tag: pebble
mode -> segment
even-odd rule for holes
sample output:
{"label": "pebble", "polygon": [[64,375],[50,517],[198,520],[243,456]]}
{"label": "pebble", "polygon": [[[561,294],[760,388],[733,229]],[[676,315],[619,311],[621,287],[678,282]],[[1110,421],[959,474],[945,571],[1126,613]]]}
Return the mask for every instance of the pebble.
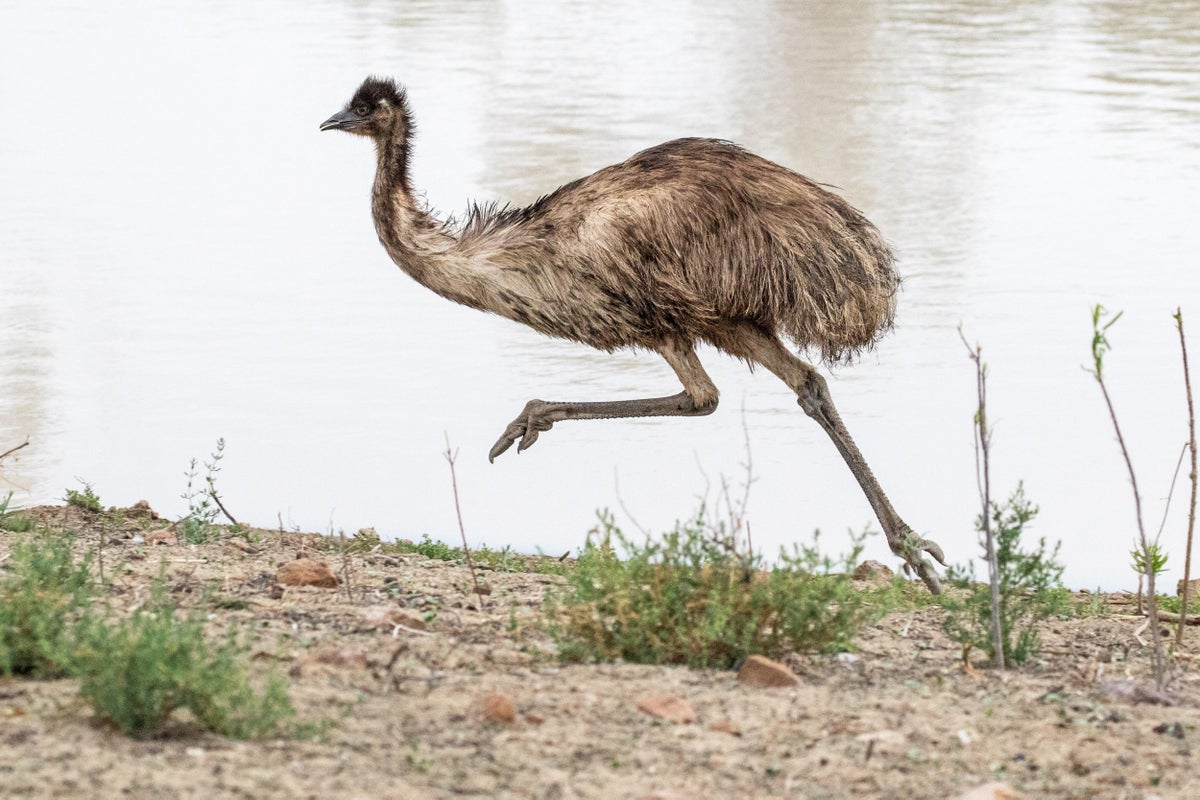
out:
{"label": "pebble", "polygon": [[671,722],[688,724],[696,721],[696,714],[690,703],[686,699],[673,695],[643,697],[637,704],[637,708],[644,713]]}

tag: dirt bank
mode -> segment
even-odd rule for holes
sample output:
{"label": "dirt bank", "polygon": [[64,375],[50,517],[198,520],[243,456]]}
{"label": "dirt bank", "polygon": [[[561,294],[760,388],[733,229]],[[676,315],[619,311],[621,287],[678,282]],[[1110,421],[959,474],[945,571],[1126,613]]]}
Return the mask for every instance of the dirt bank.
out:
{"label": "dirt bank", "polygon": [[[118,608],[139,602],[162,567],[177,602],[208,609],[214,634],[234,624],[255,630],[255,658],[276,662],[291,675],[293,698],[305,719],[340,719],[321,741],[234,742],[181,727],[160,740],[133,741],[94,721],[71,681],[0,680],[0,796],[260,798],[623,797],[636,798],[819,797],[952,798],[986,782],[1001,781],[1031,797],[1200,797],[1195,757],[1198,677],[1187,670],[1200,629],[1189,631],[1193,647],[1175,657],[1174,707],[1139,701],[1127,681],[1145,683],[1150,661],[1133,635],[1140,620],[1127,614],[1105,613],[1049,623],[1041,659],[1030,668],[1002,673],[962,669],[960,650],[942,635],[936,606],[893,612],[859,638],[859,652],[837,656],[796,655],[787,661],[802,679],[795,689],[754,689],[737,682],[733,673],[616,664],[588,666],[559,664],[538,625],[543,592],[562,578],[533,572],[487,571],[483,609],[478,608],[466,567],[414,554],[363,552],[347,556],[318,536],[262,530],[200,546],[146,544],[146,534],[165,524],[133,511],[96,515],[65,507],[30,511],[45,530],[78,531],[77,548],[101,555],[112,603]],[[326,562],[343,579],[340,588],[278,587],[277,568],[300,554]],[[668,694],[686,700],[696,714],[693,723],[669,723],[638,710],[638,700]],[[487,720],[484,699],[497,693],[512,701],[511,714],[494,698]],[[5,558],[16,534],[0,533],[0,559]]]}

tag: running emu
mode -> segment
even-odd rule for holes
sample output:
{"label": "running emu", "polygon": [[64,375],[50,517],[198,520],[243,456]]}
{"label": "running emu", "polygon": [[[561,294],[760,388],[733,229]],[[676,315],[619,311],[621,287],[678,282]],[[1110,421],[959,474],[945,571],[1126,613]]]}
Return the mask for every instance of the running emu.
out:
{"label": "running emu", "polygon": [[823,379],[814,367],[793,355],[779,337],[819,352],[828,363],[848,359],[891,327],[898,281],[891,251],[875,227],[845,201],[798,174],[723,141],[691,138],[658,145],[560,188],[525,208],[472,207],[463,225],[435,220],[415,197],[408,172],[413,125],[404,90],[391,80],[368,77],[344,109],[321,124],[321,130],[343,130],[374,139],[378,161],[371,206],[378,237],[393,260],[418,282],[450,300],[512,319],[549,335],[582,342],[605,351],[637,346],[659,353],[676,372],[684,391],[668,397],[594,402],[529,402],[490,450],[492,460],[516,443],[522,452],[557,421],[665,415],[700,416],[714,411],[719,393],[696,356],[696,343],[706,342],[749,363],[763,365],[796,392],[800,407],[826,431],[863,489],[884,530],[890,547],[938,594],[941,590],[933,565],[922,552],[945,564],[940,546],[915,534],[896,513],[839,417]]}

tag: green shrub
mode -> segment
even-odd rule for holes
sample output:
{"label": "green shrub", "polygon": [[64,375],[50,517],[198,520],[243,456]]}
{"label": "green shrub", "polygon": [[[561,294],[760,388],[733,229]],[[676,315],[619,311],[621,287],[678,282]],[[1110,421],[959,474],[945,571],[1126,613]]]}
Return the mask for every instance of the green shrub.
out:
{"label": "green shrub", "polygon": [[[1070,594],[1060,585],[1064,566],[1057,561],[1060,544],[1047,553],[1045,538],[1039,539],[1037,547],[1031,550],[1021,550],[1021,536],[1039,512],[1025,497],[1022,486],[1018,487],[1003,507],[993,502],[991,510],[1000,582],[1000,614],[1005,663],[1023,664],[1041,647],[1036,623],[1070,609]],[[967,647],[976,647],[994,657],[990,625],[990,589],[987,584],[975,582],[974,563],[965,566],[953,565],[947,569],[947,580],[962,591],[947,593],[941,601],[945,609],[944,630],[951,639]],[[976,529],[982,533],[984,520],[977,519]]]}
{"label": "green shrub", "polygon": [[96,514],[102,510],[102,505],[100,499],[94,490],[92,485],[84,481],[80,481],[83,487],[82,491],[70,489],[65,489],[66,495],[65,499],[69,506],[73,506]]}
{"label": "green shrub", "polygon": [[[860,628],[885,613],[891,601],[891,590],[865,591],[856,588],[847,575],[861,551],[862,537],[855,537],[852,553],[838,563],[819,555],[815,543],[781,552],[775,565],[769,565],[759,554],[741,554],[722,526],[710,526],[701,507],[695,518],[654,541],[637,544],[624,535],[608,513],[600,513],[600,527],[590,535],[562,590],[548,596],[549,630],[564,660],[684,664],[694,667],[730,668],[750,653],[778,657],[792,651],[846,647]],[[843,574],[831,574],[836,566]]]}
{"label": "green shrub", "polygon": [[8,532],[23,533],[30,531],[35,527],[35,520],[20,515],[10,508],[12,493],[11,490],[0,502],[0,529]]}
{"label": "green shrub", "polygon": [[94,620],[83,626],[75,666],[81,682],[80,693],[100,717],[112,722],[128,735],[143,736],[162,730],[175,710],[188,709],[201,726],[216,733],[238,739],[260,738],[287,733],[287,724],[294,715],[284,679],[276,673],[268,677],[261,691],[254,688],[245,665],[247,648],[232,634],[216,647],[205,639],[203,611],[178,617],[160,582],[155,585],[148,602],[118,622]]}
{"label": "green shrub", "polygon": [[73,623],[86,613],[91,594],[90,565],[88,557],[78,563],[72,558],[70,538],[42,536],[29,541],[13,543],[10,559],[4,564],[6,573],[0,579],[0,674],[15,674],[41,678],[58,677],[68,672],[72,646],[70,641]]}

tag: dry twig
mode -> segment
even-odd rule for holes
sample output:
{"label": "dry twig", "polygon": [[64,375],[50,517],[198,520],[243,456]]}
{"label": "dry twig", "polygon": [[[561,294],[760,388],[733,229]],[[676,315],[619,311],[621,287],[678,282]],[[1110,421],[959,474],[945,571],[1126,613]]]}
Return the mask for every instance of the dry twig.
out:
{"label": "dry twig", "polygon": [[1118,421],[1117,416],[1103,377],[1103,356],[1112,347],[1106,337],[1106,331],[1121,318],[1122,312],[1118,313],[1102,325],[1100,320],[1108,313],[1100,304],[1093,307],[1093,331],[1092,350],[1094,369],[1089,370],[1100,387],[1129,476],[1134,497],[1138,532],[1138,546],[1144,558],[1147,583],[1149,621],[1152,628],[1156,633],[1153,637],[1153,657],[1155,673],[1156,690],[1161,693],[1164,687],[1165,669],[1161,637],[1156,634],[1159,628],[1153,552],[1153,547],[1147,538],[1143,521],[1141,498],[1132,461]]}
{"label": "dry twig", "polygon": [[977,406],[974,422],[977,483],[982,507],[981,515],[989,574],[991,631],[995,666],[999,669],[1005,668],[1000,601],[1000,575],[994,535],[991,528],[990,469],[989,451],[991,439],[986,410],[986,365],[981,356],[981,346],[977,344],[974,348],[967,342],[960,323],[959,334],[976,368]]}
{"label": "dry twig", "polygon": [[0,454],[0,461],[18,451],[29,445],[28,437],[24,442]]}
{"label": "dry twig", "polygon": [[481,592],[466,536],[462,518],[457,485],[455,466],[457,455],[457,450],[452,451],[447,434],[445,434],[446,448],[444,455],[449,465],[455,508],[466,560],[472,578],[473,586],[479,602],[479,610],[482,611],[484,607],[483,594]]}
{"label": "dry twig", "polygon": [[1181,307],[1177,307],[1174,317],[1180,339],[1183,369],[1188,411],[1189,427],[1189,440],[1188,445],[1191,455],[1190,473],[1191,489],[1183,580],[1183,588],[1181,594],[1181,612],[1176,634],[1176,645],[1182,644],[1183,627],[1189,622],[1187,617],[1190,589],[1190,570],[1193,536],[1196,516],[1197,494],[1197,448],[1195,428],[1195,417]]}

